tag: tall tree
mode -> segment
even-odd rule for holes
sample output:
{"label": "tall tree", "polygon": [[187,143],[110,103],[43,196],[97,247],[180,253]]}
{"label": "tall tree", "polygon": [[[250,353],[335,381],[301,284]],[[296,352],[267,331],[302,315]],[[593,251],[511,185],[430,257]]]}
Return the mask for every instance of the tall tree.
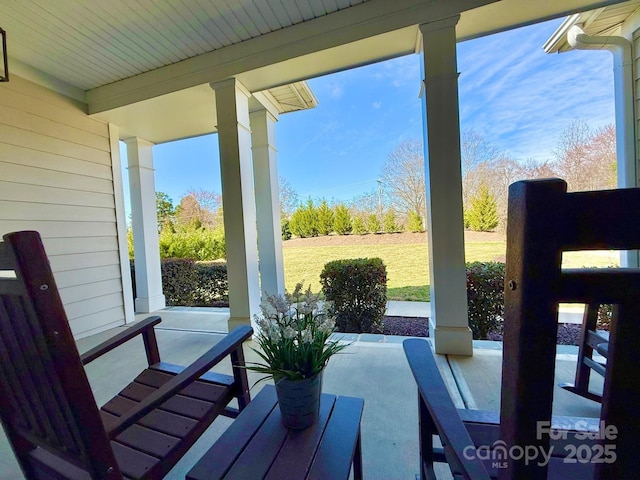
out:
{"label": "tall tree", "polygon": [[202,189],[200,190],[189,190],[181,200],[176,210],[177,222],[181,225],[188,225],[205,226],[214,228],[222,224],[223,219],[222,206],[222,200],[220,195],[214,192]]}
{"label": "tall tree", "polygon": [[283,218],[290,219],[299,204],[298,194],[288,180],[281,176],[279,178],[279,195],[281,215]]}
{"label": "tall tree", "polygon": [[556,148],[554,151],[555,160],[554,169],[560,177],[567,181],[569,190],[588,190],[587,186],[590,182],[588,173],[589,157],[588,145],[591,137],[591,133],[587,124],[581,120],[574,120],[561,134]]}
{"label": "tall tree", "polygon": [[156,206],[158,226],[158,230],[159,232],[166,223],[172,222],[175,214],[175,208],[173,204],[172,199],[164,192],[156,191]]}
{"label": "tall tree", "polygon": [[494,145],[487,141],[485,137],[475,130],[472,129],[463,131],[461,137],[461,169],[463,188],[463,201],[465,208],[469,208],[470,199],[477,193],[478,188],[483,181],[483,173],[492,168],[493,164],[499,159],[504,157],[501,151]]}
{"label": "tall tree", "polygon": [[575,191],[605,189],[615,187],[616,157],[616,148],[615,129],[613,125],[607,125],[593,132],[584,121],[576,120],[569,125],[561,134],[555,152],[554,150],[555,160],[553,167],[556,175],[566,180],[570,191]]}
{"label": "tall tree", "polygon": [[426,194],[425,181],[424,151],[422,141],[417,139],[409,139],[399,143],[388,156],[383,168],[381,179],[384,190],[390,197],[392,205],[397,211],[409,216],[409,212],[417,212],[422,218],[426,218],[426,207],[425,198]]}
{"label": "tall tree", "polygon": [[353,198],[349,204],[352,216],[361,216],[366,217],[372,213],[377,213],[379,208],[379,195],[378,191],[372,190],[363,193]]}

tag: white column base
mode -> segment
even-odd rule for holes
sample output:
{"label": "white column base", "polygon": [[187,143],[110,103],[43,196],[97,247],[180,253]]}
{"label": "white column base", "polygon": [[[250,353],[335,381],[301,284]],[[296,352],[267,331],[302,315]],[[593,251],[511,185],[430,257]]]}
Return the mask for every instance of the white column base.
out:
{"label": "white column base", "polygon": [[450,327],[434,325],[433,321],[430,318],[429,325],[429,335],[433,340],[435,348],[435,353],[439,354],[473,356],[473,351],[472,340],[473,340],[471,328],[466,327]]}
{"label": "white column base", "polygon": [[254,331],[253,338],[257,334],[259,330],[257,324],[248,317],[235,316],[237,317],[230,317],[228,320],[228,331],[231,332],[235,328],[241,326],[251,326]]}
{"label": "white column base", "polygon": [[156,296],[147,298],[140,297],[135,299],[135,309],[136,313],[148,313],[164,309],[166,306],[165,296],[163,295]]}

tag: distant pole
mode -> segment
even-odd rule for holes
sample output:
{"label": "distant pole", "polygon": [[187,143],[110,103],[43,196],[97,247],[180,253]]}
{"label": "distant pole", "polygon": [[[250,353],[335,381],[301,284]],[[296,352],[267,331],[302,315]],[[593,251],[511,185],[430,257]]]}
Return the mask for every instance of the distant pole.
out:
{"label": "distant pole", "polygon": [[380,179],[377,180],[378,185],[379,201],[379,215],[381,218],[383,210],[382,197],[382,180]]}

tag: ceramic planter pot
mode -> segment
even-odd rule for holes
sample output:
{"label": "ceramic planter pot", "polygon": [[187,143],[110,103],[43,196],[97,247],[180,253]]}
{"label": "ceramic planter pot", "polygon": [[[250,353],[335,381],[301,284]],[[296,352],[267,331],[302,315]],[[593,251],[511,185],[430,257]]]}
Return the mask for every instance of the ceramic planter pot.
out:
{"label": "ceramic planter pot", "polygon": [[307,379],[297,380],[281,379],[275,384],[282,421],[285,427],[293,429],[304,429],[317,422],[319,415],[320,398],[322,387],[322,377],[323,371],[315,376]]}

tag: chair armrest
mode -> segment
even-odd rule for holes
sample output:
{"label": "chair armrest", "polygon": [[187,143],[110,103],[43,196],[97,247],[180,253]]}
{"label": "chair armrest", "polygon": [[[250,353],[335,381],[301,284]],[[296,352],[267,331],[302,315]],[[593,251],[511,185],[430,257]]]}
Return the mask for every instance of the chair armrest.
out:
{"label": "chair armrest", "polygon": [[426,340],[418,339],[408,339],[403,342],[403,347],[410,367],[417,384],[420,401],[424,403],[433,423],[436,428],[444,446],[447,447],[457,465],[450,465],[455,478],[459,475],[463,478],[475,479],[491,479],[482,462],[476,455],[472,457],[465,453],[471,445],[475,451],[474,444],[464,424],[461,419],[442,378],[429,344]]}
{"label": "chair armrest", "polygon": [[241,349],[244,341],[250,338],[254,330],[248,326],[241,326],[236,328],[190,365],[122,416],[115,423],[111,425],[108,434],[109,438],[113,439],[144,416],[160,405],[170,397],[183,389],[237,349]]}
{"label": "chair armrest", "polygon": [[[101,356],[140,334],[146,335],[150,332],[153,332],[153,327],[161,322],[161,318],[158,316],[151,316],[128,328],[119,334],[112,337],[84,353],[81,357],[82,364],[86,365]],[[146,340],[145,342],[145,347],[148,351]],[[157,344],[155,347],[157,352]]]}

